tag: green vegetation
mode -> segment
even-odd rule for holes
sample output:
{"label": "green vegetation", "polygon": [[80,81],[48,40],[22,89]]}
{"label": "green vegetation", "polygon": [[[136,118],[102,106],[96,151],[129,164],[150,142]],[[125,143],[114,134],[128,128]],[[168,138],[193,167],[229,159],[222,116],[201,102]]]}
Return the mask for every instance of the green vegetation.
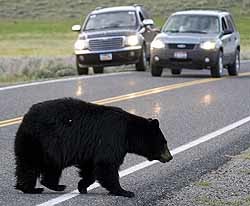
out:
{"label": "green vegetation", "polygon": [[238,156],[240,157],[238,158],[246,160],[250,160],[250,153],[244,153]]}
{"label": "green vegetation", "polygon": [[246,174],[246,175],[250,175],[250,169],[243,169],[239,172]]}
{"label": "green vegetation", "polygon": [[9,71],[11,70],[6,71],[0,64],[0,83],[1,85],[19,82],[25,82],[43,79],[60,78],[60,77],[76,75],[76,70],[73,64],[65,63],[60,62],[60,59],[53,59],[33,58],[29,58],[21,63],[20,68],[16,71]]}
{"label": "green vegetation", "polygon": [[166,1],[162,0],[155,1],[147,0],[106,0],[75,0],[77,1],[67,0],[52,1],[48,0],[36,0],[38,1],[28,0],[19,1],[17,0],[1,0],[0,5],[0,18],[23,19],[64,19],[73,19],[81,18],[85,15],[91,10],[97,7],[102,6],[106,7],[111,6],[125,5],[142,4],[146,6],[155,17],[159,16],[164,18],[173,12],[181,9],[194,8],[205,8],[224,9],[228,9],[238,16],[243,15],[250,15],[250,4],[249,0],[239,0],[235,1],[231,0],[199,0],[201,1],[193,0],[177,0],[179,1],[171,0]]}
{"label": "green vegetation", "polygon": [[246,206],[250,204],[249,197],[245,199],[240,200],[224,201],[226,200],[212,198],[210,197],[202,196],[197,198],[196,199],[196,205],[209,206],[242,206],[246,205]]}
{"label": "green vegetation", "polygon": [[0,48],[0,56],[60,56],[71,55],[73,51],[73,44],[77,35],[71,31],[71,27],[74,23],[74,20],[55,21],[41,20],[43,21],[35,20],[7,20],[9,21],[0,20],[0,42],[1,40]]}
{"label": "green vegetation", "polygon": [[76,0],[78,1],[64,0],[57,1],[41,0],[36,1],[28,0],[20,1],[14,0],[10,1],[6,0],[0,0],[0,56],[67,56],[72,54],[73,50],[73,44],[78,34],[71,32],[71,26],[82,22],[84,17],[97,6],[131,5],[135,3],[145,5],[153,16],[158,26],[161,27],[168,15],[175,11],[190,8],[204,8],[227,9],[231,11],[236,18],[236,23],[241,33],[242,43],[242,51],[250,55],[250,29],[249,25],[250,19],[250,4],[249,0],[240,0],[236,1],[228,0],[203,0],[199,1],[193,0],[182,0],[176,1],[174,0],[162,1],[140,0],[136,1],[128,0],[124,1],[102,0],[90,1],[92,0]]}
{"label": "green vegetation", "polygon": [[[158,27],[161,27],[169,15],[173,12],[184,9],[197,8],[226,9],[232,12],[235,18],[237,26],[241,34],[242,48],[243,58],[250,58],[250,29],[249,25],[250,19],[250,4],[249,0],[239,0],[235,1],[229,0],[181,0],[177,1],[173,0],[164,1],[140,0],[135,1],[133,0],[118,1],[110,0],[79,0],[75,1],[69,0],[52,1],[46,0],[25,0],[21,1],[15,0],[0,0],[0,56],[9,58],[16,57],[27,57],[31,60],[11,70],[13,66],[11,62],[9,67],[5,65],[0,57],[0,60],[0,83],[3,84],[15,82],[26,81],[48,78],[57,78],[66,75],[75,75],[76,71],[72,62],[68,64],[62,63],[55,60],[53,64],[45,59],[48,57],[63,57],[72,55],[74,42],[77,37],[77,33],[73,33],[71,30],[72,25],[82,23],[84,18],[90,11],[99,6],[108,6],[131,5],[135,3],[144,5],[151,13]],[[44,63],[40,64],[40,60],[33,60],[33,58],[44,59]]]}
{"label": "green vegetation", "polygon": [[194,184],[197,186],[202,187],[210,187],[211,185],[211,183],[207,181],[200,181]]}

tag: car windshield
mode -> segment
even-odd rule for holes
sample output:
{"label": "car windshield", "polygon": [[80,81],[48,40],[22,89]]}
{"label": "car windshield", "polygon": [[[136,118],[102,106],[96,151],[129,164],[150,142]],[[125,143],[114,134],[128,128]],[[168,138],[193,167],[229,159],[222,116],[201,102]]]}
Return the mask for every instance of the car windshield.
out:
{"label": "car windshield", "polygon": [[132,28],[136,27],[137,24],[136,15],[134,11],[121,11],[117,12],[112,12],[96,14],[90,15],[90,16],[86,24],[84,29],[85,31],[90,30],[97,30],[115,28]]}
{"label": "car windshield", "polygon": [[170,18],[163,28],[163,32],[184,33],[205,33],[203,34],[210,33],[218,33],[219,31],[219,20],[218,18],[214,16],[198,15],[177,15],[170,17]]}

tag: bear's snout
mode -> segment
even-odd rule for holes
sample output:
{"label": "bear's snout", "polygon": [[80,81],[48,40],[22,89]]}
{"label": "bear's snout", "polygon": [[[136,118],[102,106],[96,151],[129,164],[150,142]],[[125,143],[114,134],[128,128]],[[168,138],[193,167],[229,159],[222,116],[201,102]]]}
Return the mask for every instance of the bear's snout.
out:
{"label": "bear's snout", "polygon": [[167,146],[168,145],[166,145],[164,150],[162,154],[161,153],[161,157],[159,161],[163,163],[169,162],[169,161],[173,159],[173,157],[170,152]]}

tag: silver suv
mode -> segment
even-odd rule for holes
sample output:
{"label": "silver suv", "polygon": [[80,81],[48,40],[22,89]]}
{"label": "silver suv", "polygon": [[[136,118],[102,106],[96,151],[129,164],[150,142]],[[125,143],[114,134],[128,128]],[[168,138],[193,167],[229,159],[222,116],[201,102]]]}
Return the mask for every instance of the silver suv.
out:
{"label": "silver suv", "polygon": [[212,77],[222,77],[224,68],[228,70],[229,75],[237,75],[240,68],[240,36],[237,30],[232,17],[230,13],[222,11],[200,10],[190,10],[188,11],[182,11],[172,14],[168,19],[162,29],[160,34],[157,35],[151,45],[151,70],[152,76],[161,76],[164,67],[171,69],[172,74],[181,74],[182,68],[193,69],[210,69]]}
{"label": "silver suv", "polygon": [[150,44],[158,32],[156,28],[154,28],[154,23],[144,8],[138,4],[133,6],[127,6],[103,8],[98,8],[90,13],[83,24],[83,26],[77,25],[72,26],[72,30],[80,32],[79,36],[74,46],[74,49],[76,57],[76,63],[78,74],[88,74],[88,67],[93,67],[95,73],[102,73],[105,66],[113,66],[127,64],[135,64],[137,71],[146,71],[147,62],[150,58]]}

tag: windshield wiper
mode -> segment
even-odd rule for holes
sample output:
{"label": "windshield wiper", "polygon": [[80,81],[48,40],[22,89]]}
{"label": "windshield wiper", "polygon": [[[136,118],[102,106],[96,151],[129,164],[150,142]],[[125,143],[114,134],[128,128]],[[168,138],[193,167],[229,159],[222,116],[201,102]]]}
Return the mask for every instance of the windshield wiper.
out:
{"label": "windshield wiper", "polygon": [[118,27],[118,25],[112,26],[114,25],[108,25],[110,26],[100,27],[99,27],[87,29],[85,31],[99,30],[106,29],[110,29]]}
{"label": "windshield wiper", "polygon": [[110,24],[109,26],[105,26],[100,28],[101,29],[106,29],[117,28],[122,27],[118,24]]}
{"label": "windshield wiper", "polygon": [[92,28],[88,29],[83,30],[85,31],[92,31],[97,29],[95,28]]}
{"label": "windshield wiper", "polygon": [[187,30],[183,31],[180,32],[184,33],[196,33],[207,34],[207,32],[206,31],[192,30]]}
{"label": "windshield wiper", "polygon": [[177,33],[181,32],[178,30],[165,30],[164,32]]}

